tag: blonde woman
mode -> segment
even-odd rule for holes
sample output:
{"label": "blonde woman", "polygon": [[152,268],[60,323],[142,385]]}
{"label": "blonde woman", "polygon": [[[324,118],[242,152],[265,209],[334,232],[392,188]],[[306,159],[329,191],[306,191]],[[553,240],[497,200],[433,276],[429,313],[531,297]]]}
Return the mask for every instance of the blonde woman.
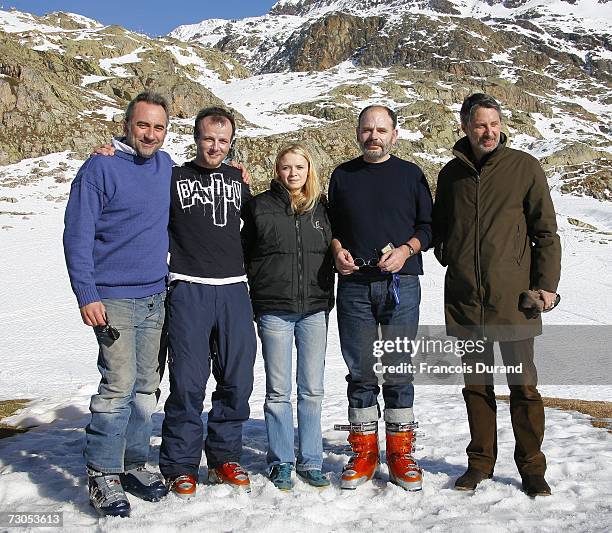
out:
{"label": "blonde woman", "polygon": [[[266,395],[264,409],[268,440],[267,458],[271,481],[281,490],[292,489],[291,471],[295,461],[297,475],[306,482],[317,487],[329,486],[329,480],[321,471],[322,459],[321,411],[328,317],[334,303],[333,295],[334,277],[330,251],[331,233],[326,207],[312,157],[303,145],[293,144],[282,149],[276,157],[275,176],[268,191],[258,195],[247,204],[242,233],[251,298],[261,341],[266,375]],[[292,347],[294,341],[297,349],[296,383],[297,389],[298,451],[294,454],[294,433],[291,401]]]}

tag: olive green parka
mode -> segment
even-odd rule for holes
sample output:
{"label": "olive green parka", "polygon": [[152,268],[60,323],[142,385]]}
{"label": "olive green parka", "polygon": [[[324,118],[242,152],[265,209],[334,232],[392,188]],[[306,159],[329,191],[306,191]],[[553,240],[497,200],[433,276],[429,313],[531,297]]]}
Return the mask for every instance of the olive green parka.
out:
{"label": "olive green parka", "polygon": [[545,175],[538,161],[528,153],[506,147],[506,137],[502,132],[498,148],[486,158],[479,173],[472,159],[472,151],[467,137],[460,139],[453,148],[455,158],[445,165],[439,174],[433,213],[433,228],[436,257],[447,270],[445,280],[445,317],[448,334],[461,338],[481,338],[498,341],[520,340],[541,334],[541,317],[529,318],[519,307],[519,295],[530,288],[556,292],[560,276],[561,249],[554,208]]}

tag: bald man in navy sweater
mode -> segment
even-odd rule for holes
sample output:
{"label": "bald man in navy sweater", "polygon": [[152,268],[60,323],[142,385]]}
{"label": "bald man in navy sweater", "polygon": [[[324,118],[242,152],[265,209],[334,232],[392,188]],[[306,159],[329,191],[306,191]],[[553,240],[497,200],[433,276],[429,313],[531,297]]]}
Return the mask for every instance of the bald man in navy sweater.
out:
{"label": "bald man in navy sweater", "polygon": [[[370,106],[361,111],[355,133],[363,155],[339,166],[332,174],[329,187],[330,217],[333,235],[332,248],[339,277],[337,296],[337,313],[341,350],[349,371],[347,377],[348,413],[349,425],[340,428],[350,430],[349,441],[355,454],[343,470],[341,485],[343,489],[353,489],[372,478],[378,463],[379,378],[375,372],[378,359],[374,357],[373,344],[379,340],[379,327],[384,339],[413,339],[417,332],[420,298],[419,275],[423,274],[421,251],[428,247],[431,239],[431,222],[432,200],[427,182],[420,167],[389,154],[398,139],[397,116],[390,108],[382,106]],[[407,491],[421,490],[422,473],[412,455],[415,425],[413,410],[414,390],[411,373],[383,374],[382,390],[386,428],[386,453],[390,480]],[[395,363],[410,362],[410,353],[396,357]]]}

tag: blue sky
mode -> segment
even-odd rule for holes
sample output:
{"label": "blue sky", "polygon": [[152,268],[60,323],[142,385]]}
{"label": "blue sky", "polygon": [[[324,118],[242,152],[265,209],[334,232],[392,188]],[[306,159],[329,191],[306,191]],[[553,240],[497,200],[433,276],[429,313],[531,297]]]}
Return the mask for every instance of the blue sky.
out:
{"label": "blue sky", "polygon": [[65,11],[78,13],[97,20],[105,24],[118,24],[129,29],[154,36],[166,34],[179,25],[195,23],[208,18],[241,18],[266,14],[276,2],[276,0],[153,0],[147,1],[131,0],[0,0],[0,5],[5,11],[13,7],[19,10],[39,15],[55,11]]}

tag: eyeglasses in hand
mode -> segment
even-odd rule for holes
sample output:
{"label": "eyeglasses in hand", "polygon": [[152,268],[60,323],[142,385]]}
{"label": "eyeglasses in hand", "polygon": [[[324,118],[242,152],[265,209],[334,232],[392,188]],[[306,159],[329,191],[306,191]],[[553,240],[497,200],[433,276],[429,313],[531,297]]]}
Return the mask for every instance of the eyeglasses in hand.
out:
{"label": "eyeglasses in hand", "polygon": [[114,327],[109,323],[107,322],[105,326],[100,330],[102,334],[106,335],[114,341],[119,339],[120,335],[120,332]]}
{"label": "eyeglasses in hand", "polygon": [[379,259],[377,258],[366,259],[360,258],[354,258],[354,262],[355,266],[360,267],[375,267],[378,265]]}

